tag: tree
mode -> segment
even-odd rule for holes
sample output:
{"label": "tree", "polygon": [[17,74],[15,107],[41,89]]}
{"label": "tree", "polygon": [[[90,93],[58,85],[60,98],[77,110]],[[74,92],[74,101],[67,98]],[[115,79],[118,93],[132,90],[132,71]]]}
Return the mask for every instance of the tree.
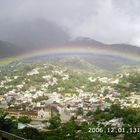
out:
{"label": "tree", "polygon": [[43,138],[41,134],[37,129],[29,127],[25,127],[25,128],[17,131],[17,135],[24,138],[32,140],[43,140]]}
{"label": "tree", "polygon": [[118,118],[123,117],[124,113],[124,112],[123,108],[122,110],[119,104],[113,104],[110,109],[110,113],[114,115],[114,117],[120,117]]}
{"label": "tree", "polygon": [[22,123],[30,123],[31,122],[31,118],[27,116],[23,116],[19,117],[18,121]]}
{"label": "tree", "polygon": [[14,119],[13,121],[8,115],[10,115],[2,110],[0,110],[0,128],[1,130],[9,132],[13,130],[11,129],[17,128],[17,123]]}
{"label": "tree", "polygon": [[83,115],[84,111],[83,113],[83,108],[79,107],[76,113],[77,117],[79,115]]}
{"label": "tree", "polygon": [[69,121],[62,126],[62,135],[66,138],[64,139],[72,140],[76,140],[76,139],[77,125],[74,118],[73,116]]}
{"label": "tree", "polygon": [[91,110],[87,112],[86,116],[90,116],[94,114],[93,113]]}
{"label": "tree", "polygon": [[135,109],[129,108],[124,111],[126,115],[123,116],[123,121],[125,124],[129,124],[133,126],[139,126],[140,122],[140,110],[139,109]]}
{"label": "tree", "polygon": [[136,136],[136,140],[140,140],[140,134],[139,132]]}
{"label": "tree", "polygon": [[[78,134],[77,139],[80,140],[91,140],[93,138],[94,134],[95,133],[91,133],[87,131],[90,129],[88,128],[93,127],[93,124],[92,126],[87,123],[88,122],[85,122],[81,123],[78,129],[79,129],[77,136]],[[96,126],[94,126],[94,127],[95,127]]]}
{"label": "tree", "polygon": [[60,114],[55,114],[57,115],[53,115],[49,120],[50,126],[51,129],[55,129],[59,127],[61,124]]}

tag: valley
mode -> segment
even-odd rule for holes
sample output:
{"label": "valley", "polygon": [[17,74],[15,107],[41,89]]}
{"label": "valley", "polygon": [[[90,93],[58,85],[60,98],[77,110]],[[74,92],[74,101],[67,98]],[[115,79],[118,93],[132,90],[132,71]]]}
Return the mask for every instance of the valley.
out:
{"label": "valley", "polygon": [[[103,126],[106,128],[110,127],[117,128],[124,128],[124,126],[131,127],[139,127],[139,123],[140,93],[140,80],[140,69],[138,65],[132,68],[129,66],[123,66],[120,70],[115,72],[109,71],[105,69],[100,68],[94,65],[90,65],[90,67],[82,68],[81,69],[81,65],[88,65],[83,61],[77,61],[78,65],[73,64],[73,62],[76,62],[74,58],[72,59],[61,59],[55,60],[41,61],[25,60],[14,62],[4,66],[2,65],[0,68],[0,107],[4,111],[8,113],[10,117],[14,117],[18,119],[18,129],[21,130],[27,127],[38,128],[39,131],[43,131],[57,129],[59,129],[60,125],[63,129],[64,126],[60,124],[67,124],[73,117],[75,123],[80,127],[87,127],[85,130],[86,131],[85,138],[90,134],[92,139],[93,136],[98,137],[102,137],[100,134],[93,134],[88,132],[88,127],[94,127],[94,128]],[[102,136],[105,137],[111,138],[119,136],[113,134],[108,133]],[[52,119],[59,119],[59,124],[52,124]],[[129,119],[130,116],[136,118],[133,118],[133,122]],[[124,116],[124,112],[128,114],[128,116]],[[135,137],[137,133],[135,133],[132,137]],[[63,134],[66,139],[67,135]],[[80,130],[75,129],[75,132]],[[69,63],[64,63],[67,61]],[[125,136],[123,133],[123,137]]]}

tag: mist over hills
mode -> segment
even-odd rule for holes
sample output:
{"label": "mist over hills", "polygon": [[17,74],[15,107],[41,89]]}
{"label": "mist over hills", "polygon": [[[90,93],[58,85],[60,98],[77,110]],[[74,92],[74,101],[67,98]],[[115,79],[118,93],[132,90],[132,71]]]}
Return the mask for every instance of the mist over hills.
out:
{"label": "mist over hills", "polygon": [[[61,42],[59,38],[58,40],[60,41],[56,42],[52,43],[53,42],[53,38],[48,44],[45,44],[45,42],[43,46],[43,41],[42,42],[35,45],[34,44],[30,45],[29,44],[25,46],[26,42],[22,44],[19,45],[17,42],[17,45],[15,41],[15,43],[10,43],[12,42],[0,40],[0,56],[3,57],[10,55],[15,55],[19,53],[23,53],[25,51],[29,51],[41,48],[45,48],[57,46],[58,47],[65,46],[67,49],[67,45],[74,45],[76,48],[76,46],[87,47],[96,48],[98,47],[106,49],[113,49],[121,52],[122,51],[130,53],[140,54],[140,47],[126,44],[105,44],[101,42],[88,38],[86,38],[80,37],[82,38],[78,38],[74,40],[68,41],[70,40],[65,39],[62,41]],[[49,40],[51,39],[47,39],[46,42]]]}
{"label": "mist over hills", "polygon": [[[5,58],[15,56],[36,50],[44,48],[73,46],[81,48],[88,48],[92,50],[100,48],[108,51],[112,50],[119,54],[123,53],[124,56],[128,54],[132,56],[136,56],[136,59],[129,59],[120,56],[109,55],[105,55],[93,54],[89,56],[85,56],[78,54],[76,55],[72,54],[68,56],[64,55],[58,58],[58,56],[53,56],[37,57],[33,59],[54,59],[57,57],[56,61],[63,63],[80,67],[81,68],[85,67],[90,67],[94,65],[102,68],[113,69],[120,66],[125,65],[136,65],[140,63],[138,61],[140,53],[140,47],[134,46],[135,45],[139,45],[139,22],[140,20],[135,20],[135,15],[139,19],[139,15],[137,15],[139,8],[136,6],[140,3],[137,1],[136,5],[129,2],[121,2],[109,1],[104,3],[97,1],[89,2],[85,1],[81,2],[67,2],[62,1],[57,3],[58,2],[48,1],[41,2],[37,1],[28,2],[30,1],[19,3],[21,2],[1,2],[0,25],[0,58]],[[112,44],[113,43],[121,43],[119,44]],[[105,44],[110,42],[111,44]],[[129,44],[134,44],[132,45],[127,45]],[[124,42],[125,44],[121,44]]]}
{"label": "mist over hills", "polygon": [[126,44],[121,43],[123,44],[105,44],[101,42],[97,41],[93,39],[87,38],[79,38],[69,43],[83,46],[98,47],[104,47],[106,49],[112,49],[117,50],[121,52],[124,51],[125,53],[129,52],[130,53],[140,54],[140,47],[132,45]]}
{"label": "mist over hills", "polygon": [[9,22],[2,22],[0,26],[0,40],[7,41],[13,44],[14,44],[20,48],[22,48],[25,50],[33,49],[41,47],[46,47],[54,45],[58,45],[64,43],[68,41],[69,37],[68,33],[61,27],[53,22],[47,21],[43,19],[37,19],[35,20],[29,20],[17,22],[7,21]]}
{"label": "mist over hills", "polygon": [[[115,56],[105,55],[94,54],[90,55],[71,54],[69,55],[64,55],[58,56],[54,55],[50,56],[37,56],[33,58],[30,58],[30,60],[52,60],[58,63],[74,67],[81,69],[88,70],[93,70],[96,66],[96,69],[99,68],[107,70],[112,71],[120,69],[123,65],[127,65],[132,66],[139,65],[140,63],[139,61],[131,60],[128,59]],[[61,44],[66,46],[69,45],[80,46],[85,47],[98,48],[98,47],[106,49],[111,49],[116,50],[120,52],[135,54],[139,55],[140,53],[140,48],[135,46],[124,44],[110,44],[112,45],[105,44],[95,40],[87,38],[78,38],[78,39],[61,43]],[[25,52],[33,50],[37,48],[37,46],[33,47],[34,46],[27,47],[23,47],[16,45],[13,44],[6,41],[0,41],[0,58],[3,58],[15,56]],[[59,43],[58,47],[61,46]],[[48,47],[48,45],[44,46],[47,47]]]}
{"label": "mist over hills", "polygon": [[11,57],[16,55],[22,52],[24,52],[24,49],[17,46],[11,43],[6,41],[1,41],[0,39],[0,58]]}
{"label": "mist over hills", "polygon": [[[121,52],[130,53],[138,55],[140,55],[140,48],[136,46],[124,44],[105,44],[99,41],[86,37],[80,37],[72,40],[67,30],[61,26],[53,22],[48,21],[44,19],[36,19],[34,20],[33,19],[29,20],[22,21],[17,22],[11,21],[7,22],[5,21],[1,22],[0,29],[0,58],[15,56],[20,54],[21,53],[32,51],[36,49],[43,48],[59,47],[63,46],[67,47],[68,45],[84,47],[85,49],[86,47],[93,48],[97,48],[112,49]],[[111,59],[113,58],[108,57]],[[104,57],[106,56],[101,56]],[[119,57],[118,60],[120,59]]]}

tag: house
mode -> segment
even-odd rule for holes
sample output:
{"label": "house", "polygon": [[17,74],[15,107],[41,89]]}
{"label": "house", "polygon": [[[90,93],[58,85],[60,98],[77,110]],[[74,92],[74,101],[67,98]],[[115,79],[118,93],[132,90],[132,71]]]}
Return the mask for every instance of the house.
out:
{"label": "house", "polygon": [[122,118],[115,118],[108,121],[102,122],[100,123],[106,126],[118,127],[122,127],[123,125]]}
{"label": "house", "polygon": [[43,119],[49,118],[50,116],[50,112],[48,112],[45,110],[42,109],[38,111],[38,118]]}

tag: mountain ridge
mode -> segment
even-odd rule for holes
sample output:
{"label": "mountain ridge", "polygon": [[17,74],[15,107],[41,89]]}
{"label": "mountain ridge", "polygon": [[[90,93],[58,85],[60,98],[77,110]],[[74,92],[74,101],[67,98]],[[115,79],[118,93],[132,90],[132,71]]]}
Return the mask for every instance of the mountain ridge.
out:
{"label": "mountain ridge", "polygon": [[[102,47],[106,49],[113,49],[119,51],[123,51],[131,53],[134,53],[139,55],[140,53],[140,48],[137,46],[126,44],[105,44],[101,42],[97,41],[93,39],[87,38],[78,38],[78,39],[70,41],[67,42],[63,44],[64,46],[67,45],[73,45],[77,46],[86,47],[86,46],[94,48],[98,47]],[[4,57],[11,56],[21,53],[27,52],[37,48],[29,47],[27,47],[25,48],[21,46],[23,45],[19,46],[15,45],[17,44],[13,44],[7,41],[4,41],[0,40],[0,58]],[[60,46],[62,45],[58,45],[58,47]],[[40,47],[41,46],[37,47],[40,48]],[[46,48],[49,46],[45,47]],[[50,45],[49,47],[51,47]]]}
{"label": "mountain ridge", "polygon": [[[65,64],[79,67],[85,69],[87,65],[91,68],[93,69],[95,67],[91,67],[91,65],[95,65],[95,66],[111,70],[111,69],[115,70],[114,69],[118,68],[123,65],[135,65],[140,64],[140,62],[139,62],[135,60],[129,60],[129,59],[118,56],[102,55],[97,54],[84,56],[79,56],[79,54],[75,55],[76,54],[72,54],[70,55],[66,55],[56,56],[56,55],[41,57],[41,56],[32,58],[35,60],[54,60],[59,63],[60,62]],[[64,46],[71,45],[83,47],[95,48],[95,49],[99,47],[105,49],[109,50],[113,49],[114,51],[126,53],[126,55],[130,53],[131,54],[139,56],[140,54],[140,49],[139,47],[126,44],[105,44],[101,42],[88,38],[77,38],[79,39],[68,41],[70,42],[64,43],[63,47]],[[21,56],[19,55],[33,50],[33,48],[28,47],[28,49],[22,48],[22,46],[18,46],[6,41],[0,41],[0,58],[4,58],[16,56],[16,55]],[[84,67],[84,63],[85,61],[85,65]],[[72,55],[73,57],[73,58],[71,57]]]}

